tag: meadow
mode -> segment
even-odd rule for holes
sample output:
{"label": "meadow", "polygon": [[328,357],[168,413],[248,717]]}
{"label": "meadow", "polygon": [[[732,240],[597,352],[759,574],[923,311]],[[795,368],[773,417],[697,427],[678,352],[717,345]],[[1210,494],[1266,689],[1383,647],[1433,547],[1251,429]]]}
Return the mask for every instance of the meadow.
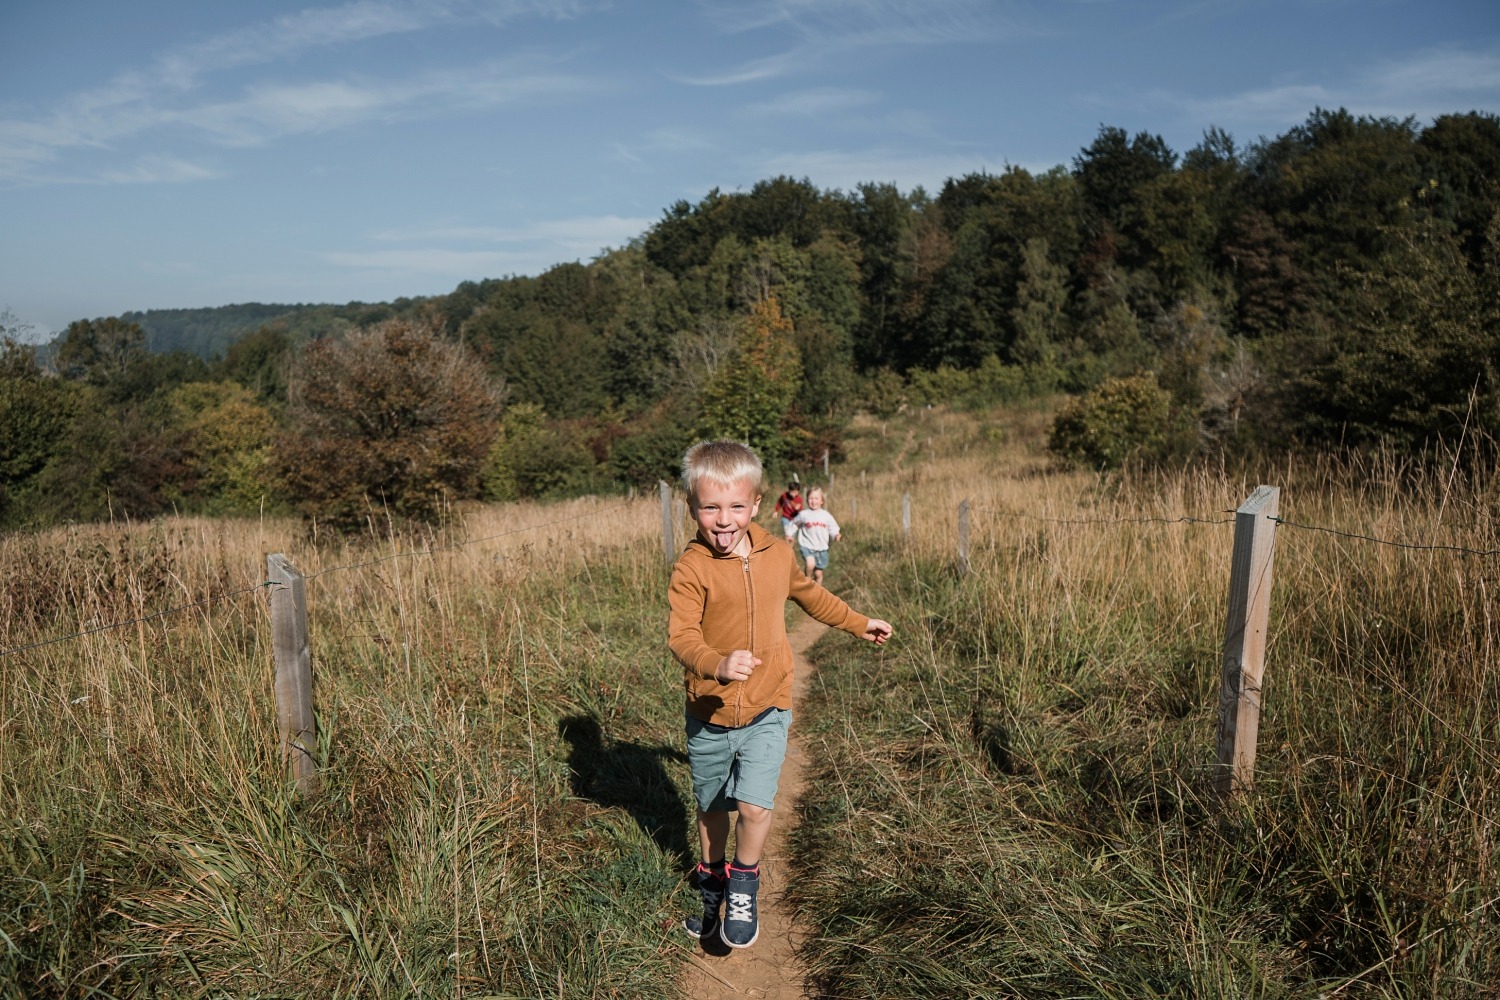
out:
{"label": "meadow", "polygon": [[[1500,686],[1493,674],[1497,556],[1393,546],[1284,524],[1279,530],[1256,789],[1225,804],[1210,792],[1232,525],[1221,521],[1260,481],[1281,486],[1284,519],[1384,539],[1496,550],[1498,483],[1490,472],[1378,454],[1355,462],[1287,457],[1265,467],[1099,475],[1055,470],[1042,448],[1049,411],[1039,404],[981,413],[937,409],[855,425],[829,497],[846,530],[828,581],[854,605],[894,621],[898,639],[881,650],[834,635],[815,648],[816,686],[797,723],[810,755],[809,789],[797,814],[794,900],[813,935],[804,953],[817,995],[832,997],[1485,997],[1500,978],[1495,819]],[[686,950],[672,922],[689,908],[690,796],[680,746],[681,680],[664,649],[665,585],[656,501],[607,499],[475,508],[445,532],[422,536],[375,524],[363,540],[311,543],[293,521],[185,519],[70,528],[0,539],[0,648],[7,649],[191,604],[187,610],[3,656],[0,669],[0,995],[21,996],[646,997],[670,996]],[[285,780],[277,745],[263,557],[280,550],[308,577],[323,791],[299,801]],[[955,510],[971,501],[970,572],[956,572]],[[901,531],[902,494],[913,498],[912,532]]]}
{"label": "meadow", "polygon": [[[688,816],[676,791],[687,769],[668,744],[680,717],[680,682],[665,666],[660,633],[665,614],[658,506],[653,501],[583,500],[565,504],[481,509],[465,520],[463,535],[369,539],[347,546],[310,546],[294,522],[167,520],[136,526],[93,526],[4,540],[6,647],[256,586],[265,576],[265,552],[284,551],[307,577],[323,793],[304,802],[294,799],[278,758],[267,599],[259,589],[171,616],[7,656],[3,662],[0,867],[0,982],[5,996],[658,996],[680,961],[661,926],[681,881]],[[490,535],[500,537],[426,555],[423,550]]]}
{"label": "meadow", "polygon": [[[1297,457],[1234,472],[1224,468],[1101,477],[1054,472],[1040,447],[1045,411],[923,415],[899,445],[870,427],[852,449],[855,465],[889,469],[917,507],[909,539],[902,534],[895,488],[860,501],[838,580],[903,627],[900,646],[883,652],[843,647],[818,661],[818,693],[804,714],[814,767],[798,833],[798,902],[819,933],[806,956],[821,995],[836,997],[1494,997],[1500,980],[1499,880],[1495,869],[1499,687],[1495,676],[1498,483],[1490,466],[1470,476],[1449,455],[1408,460],[1390,453],[1342,463]],[[1218,694],[1233,524],[1223,522],[1260,482],[1283,487],[1279,526],[1255,790],[1226,803],[1212,793]],[[970,572],[956,567],[956,507],[971,501]],[[1404,549],[1371,538],[1482,551]]]}

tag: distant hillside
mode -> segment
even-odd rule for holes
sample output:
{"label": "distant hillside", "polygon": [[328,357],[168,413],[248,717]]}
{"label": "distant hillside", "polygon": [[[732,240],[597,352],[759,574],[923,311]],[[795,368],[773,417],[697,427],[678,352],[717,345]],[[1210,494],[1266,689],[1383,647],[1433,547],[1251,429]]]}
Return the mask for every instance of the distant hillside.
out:
{"label": "distant hillside", "polygon": [[122,314],[120,318],[139,325],[145,333],[148,348],[154,352],[163,353],[179,349],[209,360],[223,356],[229,346],[249,333],[271,323],[282,325],[296,339],[328,334],[347,327],[362,325],[407,312],[426,300],[400,299],[394,303],[303,304],[294,305],[249,303],[194,309],[156,309]]}
{"label": "distant hillside", "polygon": [[244,335],[276,319],[291,316],[300,310],[318,308],[313,306],[247,303],[210,308],[180,309],[156,309],[122,314],[120,319],[140,325],[146,335],[147,345],[153,352],[165,352],[180,349],[207,359],[221,356],[229,345]]}

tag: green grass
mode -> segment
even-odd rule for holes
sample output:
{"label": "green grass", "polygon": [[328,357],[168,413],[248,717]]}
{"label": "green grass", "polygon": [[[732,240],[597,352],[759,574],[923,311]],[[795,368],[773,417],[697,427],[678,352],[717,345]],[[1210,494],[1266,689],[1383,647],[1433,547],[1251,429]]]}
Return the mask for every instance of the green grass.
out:
{"label": "green grass", "polygon": [[[1050,476],[1021,452],[981,454],[972,429],[949,427],[952,489],[939,463],[919,471],[931,528],[904,540],[887,506],[839,554],[840,581],[858,585],[857,605],[895,621],[899,640],[881,651],[830,643],[815,649],[819,683],[804,726],[814,767],[798,833],[796,901],[816,931],[805,951],[820,995],[900,997],[1485,997],[1500,979],[1494,825],[1500,684],[1492,675],[1494,566],[1283,532],[1278,544],[1272,635],[1255,791],[1225,806],[1210,792],[1231,525],[1063,525],[1015,516],[1088,517],[1201,514],[1237,504],[1249,487],[1197,472],[1132,484]],[[1437,490],[1361,488],[1363,469],[1308,476],[1290,481],[1282,507],[1317,524],[1375,517],[1384,535],[1433,537]],[[951,497],[975,496],[974,572],[960,582],[954,572]],[[1493,531],[1478,504],[1468,507],[1465,537],[1493,548]],[[1454,499],[1485,496],[1486,482],[1470,482]],[[985,462],[993,479],[972,475]]]}
{"label": "green grass", "polygon": [[[1353,466],[1291,460],[1251,477],[1202,470],[1102,478],[1054,471],[1039,447],[1046,405],[977,414],[926,411],[858,428],[829,498],[845,530],[827,581],[856,608],[892,620],[897,638],[884,649],[834,636],[814,649],[819,675],[797,725],[811,755],[794,847],[794,902],[812,933],[802,953],[821,997],[1490,997],[1500,979],[1500,882],[1495,873],[1500,684],[1494,673],[1496,560],[1403,550],[1281,528],[1255,791],[1225,805],[1210,793],[1231,526],[1060,520],[1223,515],[1262,480],[1282,485],[1284,517],[1383,537],[1499,548],[1491,474],[1427,475],[1386,459]],[[471,536],[536,523],[537,531],[309,580],[323,792],[294,800],[278,761],[264,593],[5,657],[0,670],[0,996],[656,997],[673,995],[686,949],[669,925],[690,908],[691,801],[681,747],[681,676],[664,648],[665,590],[654,501],[617,513],[583,500],[570,508],[496,508]],[[291,551],[307,572],[424,547],[425,538],[386,539],[343,551],[308,549],[287,524],[176,521],[0,538],[0,646],[35,641],[258,583],[267,551]],[[954,507],[967,497],[973,510],[970,575],[955,573]],[[902,493],[915,501],[911,537],[899,530]],[[541,526],[574,510],[583,521]]]}
{"label": "green grass", "polygon": [[[664,923],[685,910],[686,766],[671,748],[680,726],[681,684],[663,648],[664,574],[651,540],[593,547],[579,556],[546,541],[545,531],[529,551],[467,553],[462,564],[417,556],[309,581],[323,792],[305,801],[294,800],[276,756],[268,630],[259,593],[214,609],[6,657],[3,682],[4,754],[0,764],[0,996],[89,996],[570,997],[671,995],[682,950]],[[74,575],[98,585],[69,599],[95,601],[107,621],[130,611],[115,582],[130,577],[140,545],[99,541],[99,573]],[[184,545],[158,544],[170,572],[185,576],[204,554]],[[7,555],[24,564],[27,544],[15,539]]]}

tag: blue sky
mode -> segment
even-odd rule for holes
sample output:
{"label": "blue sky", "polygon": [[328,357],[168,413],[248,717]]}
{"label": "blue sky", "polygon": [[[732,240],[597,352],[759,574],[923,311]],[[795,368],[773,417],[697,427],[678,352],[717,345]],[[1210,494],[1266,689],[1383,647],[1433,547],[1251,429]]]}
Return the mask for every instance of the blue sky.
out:
{"label": "blue sky", "polygon": [[0,308],[41,334],[74,320],[135,310],[258,302],[379,301],[447,292],[462,280],[536,273],[560,261],[586,260],[645,231],[672,202],[786,173],[832,189],[874,180],[938,190],[947,177],[1014,164],[1038,171],[1069,162],[1103,124],[1158,133],[1183,152],[1215,124],[1244,144],[1298,125],[1316,105],[1427,121],[1442,112],[1500,111],[1500,5],[1491,0],[687,0],[675,3],[575,0],[376,0],[326,5],[148,0],[0,0]]}

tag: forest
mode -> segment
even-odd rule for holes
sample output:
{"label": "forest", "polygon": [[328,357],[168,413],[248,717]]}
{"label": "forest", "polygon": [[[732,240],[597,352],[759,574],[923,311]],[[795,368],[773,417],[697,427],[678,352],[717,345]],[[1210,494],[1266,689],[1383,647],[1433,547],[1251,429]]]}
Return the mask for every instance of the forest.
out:
{"label": "forest", "polygon": [[684,445],[703,435],[730,435],[758,446],[776,470],[809,466],[827,451],[837,460],[853,413],[887,415],[930,404],[974,405],[1067,393],[1049,439],[1059,462],[1092,467],[1295,449],[1356,450],[1382,444],[1410,451],[1463,436],[1486,441],[1500,429],[1500,116],[1481,111],[1443,115],[1429,123],[1319,109],[1284,134],[1243,145],[1214,127],[1184,153],[1153,134],[1104,125],[1068,164],[1037,175],[1017,167],[947,179],[937,193],[872,182],[844,192],[786,176],[672,205],[646,233],[585,263],[562,263],[541,274],[466,281],[445,296],[342,306],[240,306],[80,319],[39,350],[5,330],[0,366],[0,526],[10,529],[172,512],[218,514],[295,511],[331,524],[359,524],[372,510],[430,519],[456,501],[552,498],[625,491],[671,477]]}

